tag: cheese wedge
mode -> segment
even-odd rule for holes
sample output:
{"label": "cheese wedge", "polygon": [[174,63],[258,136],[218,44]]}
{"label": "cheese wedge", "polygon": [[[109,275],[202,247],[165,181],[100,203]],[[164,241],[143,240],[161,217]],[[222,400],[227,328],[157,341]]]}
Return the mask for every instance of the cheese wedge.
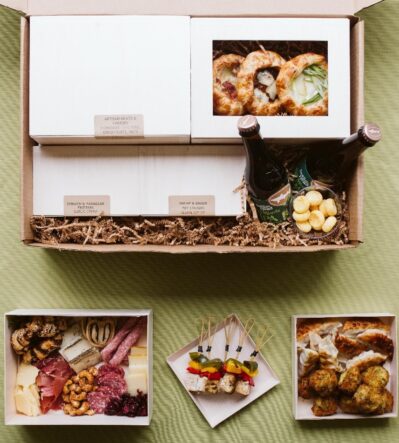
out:
{"label": "cheese wedge", "polygon": [[133,396],[137,395],[137,391],[140,391],[145,394],[148,392],[147,385],[147,372],[129,372],[127,376],[126,377],[126,381],[128,386],[128,390],[129,394]]}
{"label": "cheese wedge", "polygon": [[39,390],[35,384],[28,387],[17,386],[15,390],[15,403],[17,412],[21,413],[28,416],[37,416],[41,414],[40,407],[40,403]]}
{"label": "cheese wedge", "polygon": [[130,353],[131,356],[147,356],[147,348],[144,346],[135,346],[131,348]]}
{"label": "cheese wedge", "polygon": [[34,385],[36,382],[36,378],[39,372],[39,370],[34,366],[30,364],[27,364],[21,363],[18,368],[16,383],[17,386],[25,387],[29,387],[30,385]]}

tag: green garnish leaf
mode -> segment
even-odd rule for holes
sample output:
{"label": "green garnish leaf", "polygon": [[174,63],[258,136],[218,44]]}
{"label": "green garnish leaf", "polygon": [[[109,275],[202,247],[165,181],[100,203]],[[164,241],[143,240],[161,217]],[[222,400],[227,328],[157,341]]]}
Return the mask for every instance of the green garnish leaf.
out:
{"label": "green garnish leaf", "polygon": [[307,105],[315,103],[322,99],[322,94],[321,96],[319,92],[317,92],[314,96],[307,100],[301,103],[304,105]]}

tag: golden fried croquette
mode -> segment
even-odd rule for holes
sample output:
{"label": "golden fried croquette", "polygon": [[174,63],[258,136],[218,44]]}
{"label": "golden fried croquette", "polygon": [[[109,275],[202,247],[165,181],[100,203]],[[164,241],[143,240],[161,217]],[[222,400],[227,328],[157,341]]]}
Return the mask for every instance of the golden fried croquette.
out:
{"label": "golden fried croquette", "polygon": [[380,366],[372,366],[362,373],[362,381],[363,383],[375,388],[384,388],[387,384],[389,380],[389,373],[384,367]]}
{"label": "golden fried croquette", "polygon": [[298,396],[304,399],[310,399],[312,395],[311,390],[309,384],[309,377],[303,377],[299,380],[298,385]]}
{"label": "golden fried croquette", "polygon": [[336,374],[334,370],[328,369],[320,369],[315,371],[310,375],[309,382],[309,387],[322,397],[331,396],[336,390],[338,382]]}
{"label": "golden fried croquette", "polygon": [[353,395],[361,383],[361,375],[360,371],[357,367],[353,367],[346,371],[341,374],[339,379],[338,386],[339,390],[349,395]]}
{"label": "golden fried croquette", "polygon": [[327,416],[335,414],[337,410],[337,402],[335,398],[331,397],[324,398],[322,397],[317,397],[314,401],[312,408],[312,411],[315,416]]}
{"label": "golden fried croquette", "polygon": [[354,395],[354,399],[357,407],[361,413],[367,414],[371,414],[376,415],[384,413],[385,406],[388,406],[388,397],[385,393],[385,389],[376,388],[363,384],[358,387],[358,389]]}
{"label": "golden fried croquette", "polygon": [[341,395],[338,402],[338,405],[342,412],[350,414],[354,414],[359,412],[355,401],[353,397],[345,395]]}

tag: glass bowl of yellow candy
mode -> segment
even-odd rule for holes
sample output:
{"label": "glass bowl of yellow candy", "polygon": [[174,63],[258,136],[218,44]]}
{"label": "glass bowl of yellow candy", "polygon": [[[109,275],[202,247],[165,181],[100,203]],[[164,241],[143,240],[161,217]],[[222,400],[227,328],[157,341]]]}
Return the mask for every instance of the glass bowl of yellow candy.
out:
{"label": "glass bowl of yellow candy", "polygon": [[342,209],[340,201],[337,195],[329,188],[315,186],[311,186],[303,189],[293,196],[291,204],[291,217],[294,225],[301,236],[313,239],[321,239],[332,236],[336,233],[342,214]]}

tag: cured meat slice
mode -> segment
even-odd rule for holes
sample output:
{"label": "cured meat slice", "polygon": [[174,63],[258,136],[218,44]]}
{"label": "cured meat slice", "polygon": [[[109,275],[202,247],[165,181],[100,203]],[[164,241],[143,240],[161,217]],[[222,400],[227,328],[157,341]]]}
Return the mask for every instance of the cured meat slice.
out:
{"label": "cured meat slice", "polygon": [[39,373],[36,379],[36,383],[40,391],[40,403],[42,412],[46,413],[51,409],[59,409],[60,405],[59,399],[64,385],[73,372],[65,360],[60,355],[56,357],[50,357],[39,362],[37,366],[39,369]]}
{"label": "cured meat slice", "polygon": [[90,392],[87,397],[87,398],[89,402],[91,410],[92,409],[97,413],[103,413],[108,403],[112,397],[111,397],[106,393],[99,391],[93,391],[95,392]]}
{"label": "cured meat slice", "polygon": [[101,386],[96,392],[101,392],[105,394],[110,398],[116,398],[120,396],[120,390],[112,387],[110,386]]}
{"label": "cured meat slice", "polygon": [[125,373],[124,372],[123,368],[119,367],[121,366],[116,366],[108,364],[103,364],[99,369],[98,373],[97,378],[99,378],[107,374],[114,374],[118,375],[123,378]]}
{"label": "cured meat slice", "polygon": [[110,364],[117,365],[121,364],[129,352],[131,347],[138,341],[142,333],[146,326],[147,322],[147,317],[140,317],[137,323],[131,332],[129,332],[125,339],[122,342],[109,362]]}
{"label": "cured meat slice", "polygon": [[117,392],[119,396],[126,392],[127,390],[127,385],[125,381],[120,379],[106,379],[108,380],[104,380],[100,386],[100,390],[102,390],[102,388],[108,387]]}
{"label": "cured meat slice", "polygon": [[117,349],[120,344],[125,338],[129,333],[135,325],[137,321],[137,317],[130,317],[125,323],[122,327],[115,335],[113,338],[101,352],[101,355],[104,361],[108,363],[111,360],[112,356]]}

